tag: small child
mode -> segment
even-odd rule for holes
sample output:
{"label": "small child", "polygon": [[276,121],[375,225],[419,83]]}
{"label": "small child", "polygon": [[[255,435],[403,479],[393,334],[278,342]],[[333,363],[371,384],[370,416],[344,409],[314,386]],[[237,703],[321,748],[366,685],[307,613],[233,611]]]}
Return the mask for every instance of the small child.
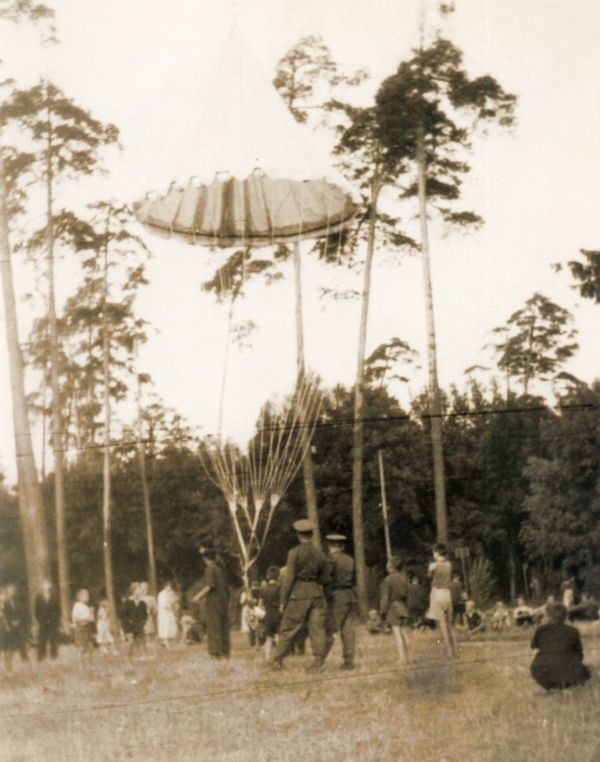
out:
{"label": "small child", "polygon": [[92,607],[89,604],[89,593],[87,589],[83,588],[76,593],[76,600],[73,607],[71,619],[74,630],[74,643],[79,649],[82,663],[90,659],[93,652],[94,644],[94,636],[93,632],[94,622],[94,615]]}
{"label": "small child", "polygon": [[370,635],[375,635],[382,633],[382,622],[377,610],[373,609],[369,611],[368,616],[366,623],[366,628]]}
{"label": "small child", "polygon": [[510,612],[502,601],[497,601],[491,613],[490,619],[491,625],[491,629],[500,632],[504,631],[506,629],[510,629],[511,623]]}
{"label": "small child", "polygon": [[463,622],[460,628],[469,638],[486,630],[484,619],[480,611],[478,611],[473,600],[467,600],[465,604],[465,612],[463,618]]}
{"label": "small child", "polygon": [[110,649],[113,655],[117,654],[114,638],[112,633],[111,626],[108,602],[107,600],[102,600],[99,605],[97,612],[96,637],[96,642],[99,647],[102,654],[108,654]]}
{"label": "small child", "polygon": [[554,602],[547,606],[548,623],[544,624],[537,628],[531,643],[531,648],[539,650],[530,667],[531,674],[535,681],[546,690],[560,689],[583,684],[590,679],[590,670],[583,662],[583,649],[579,632],[575,627],[565,624],[567,609],[563,604]]}
{"label": "small child", "polygon": [[456,651],[452,629],[452,603],[450,585],[452,578],[452,564],[447,558],[447,549],[444,543],[439,543],[434,546],[433,553],[433,561],[428,568],[428,575],[431,580],[430,605],[426,617],[435,621],[439,624],[446,651],[449,658],[456,658]]}
{"label": "small child", "polygon": [[272,566],[267,569],[266,580],[261,589],[260,596],[260,604],[265,612],[263,623],[265,642],[265,659],[269,663],[273,644],[276,643],[282,615],[279,609],[280,605],[280,570],[277,566]]}

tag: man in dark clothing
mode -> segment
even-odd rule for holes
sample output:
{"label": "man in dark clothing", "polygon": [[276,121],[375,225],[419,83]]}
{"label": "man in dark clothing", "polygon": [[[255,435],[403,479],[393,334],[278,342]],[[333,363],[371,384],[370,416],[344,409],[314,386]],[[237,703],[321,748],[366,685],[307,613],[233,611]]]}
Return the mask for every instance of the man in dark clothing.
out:
{"label": "man in dark clothing", "polygon": [[121,623],[128,645],[128,655],[131,657],[135,651],[145,646],[144,633],[144,629],[148,615],[147,605],[141,597],[140,585],[137,583],[132,583],[130,587],[130,597],[126,599],[122,607],[121,614]]}
{"label": "man in dark clothing", "polygon": [[280,627],[280,636],[272,663],[273,670],[281,669],[284,659],[293,649],[294,638],[306,622],[315,662],[306,670],[312,672],[319,672],[323,665],[326,653],[325,611],[324,588],[329,584],[330,574],[328,558],[312,544],[314,526],[311,521],[304,519],[295,522],[293,526],[297,534],[299,544],[289,551],[281,593],[281,605],[283,616]]}
{"label": "man in dark clothing", "polygon": [[343,662],[340,669],[350,670],[354,669],[354,664],[356,644],[355,640],[356,622],[355,570],[353,559],[344,552],[346,537],[340,534],[330,534],[326,536],[329,547],[330,573],[330,585],[326,592],[328,596],[326,622],[327,641],[326,646],[326,655],[330,652],[334,642],[335,634],[339,632],[341,636],[343,653]]}
{"label": "man in dark clothing", "polygon": [[197,604],[204,599],[206,603],[206,630],[208,649],[211,658],[229,657],[230,653],[229,621],[228,612],[228,591],[225,577],[221,567],[218,562],[214,548],[205,548],[202,553],[206,566],[203,588],[191,599]]}
{"label": "man in dark clothing", "polygon": [[590,679],[590,670],[583,662],[583,649],[579,632],[575,627],[565,624],[567,613],[566,607],[560,603],[552,603],[547,606],[548,623],[537,628],[530,646],[538,651],[531,665],[531,676],[546,690],[560,689],[582,684]]}
{"label": "man in dark clothing", "polygon": [[38,662],[45,659],[49,648],[51,659],[57,658],[58,650],[58,641],[61,613],[59,600],[50,581],[45,580],[42,585],[42,592],[36,596],[34,607],[35,616],[38,624],[37,655]]}

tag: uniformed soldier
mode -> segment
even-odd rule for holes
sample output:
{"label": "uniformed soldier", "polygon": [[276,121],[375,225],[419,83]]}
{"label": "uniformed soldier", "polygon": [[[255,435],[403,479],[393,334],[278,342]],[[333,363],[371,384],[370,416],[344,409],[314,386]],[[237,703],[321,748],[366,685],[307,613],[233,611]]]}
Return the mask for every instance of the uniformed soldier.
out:
{"label": "uniformed soldier", "polygon": [[355,637],[356,619],[355,571],[353,559],[344,552],[346,537],[341,534],[329,534],[325,537],[329,547],[330,571],[330,580],[326,624],[327,642],[326,653],[328,654],[333,645],[336,633],[340,633],[342,643],[343,659],[341,669],[348,670],[354,669],[355,650],[356,644]]}
{"label": "uniformed soldier", "polygon": [[292,524],[300,543],[289,551],[281,592],[281,607],[283,614],[279,632],[279,639],[272,663],[272,668],[276,670],[281,669],[284,658],[293,650],[294,639],[303,626],[307,625],[314,657],[313,663],[307,668],[307,672],[318,672],[323,667],[326,651],[325,610],[324,588],[329,584],[329,563],[327,558],[312,542],[314,525],[310,520],[302,519]]}

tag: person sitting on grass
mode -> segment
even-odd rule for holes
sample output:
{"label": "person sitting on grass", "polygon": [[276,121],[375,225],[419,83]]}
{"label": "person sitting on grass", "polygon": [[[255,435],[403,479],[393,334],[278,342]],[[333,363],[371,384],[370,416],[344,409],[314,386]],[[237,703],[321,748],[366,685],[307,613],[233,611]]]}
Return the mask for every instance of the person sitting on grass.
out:
{"label": "person sitting on grass", "polygon": [[583,684],[590,679],[590,670],[583,662],[583,648],[579,632],[575,627],[565,624],[567,616],[567,609],[563,604],[554,602],[547,607],[548,622],[538,627],[531,642],[531,648],[538,651],[531,665],[530,671],[533,678],[544,690],[553,690],[566,688]]}
{"label": "person sitting on grass", "polygon": [[568,609],[568,617],[569,621],[597,621],[599,617],[599,606],[592,596],[587,593],[582,593],[579,603]]}
{"label": "person sitting on grass", "polygon": [[409,655],[407,638],[406,634],[410,621],[407,605],[408,591],[409,584],[402,560],[397,558],[389,561],[387,565],[388,576],[384,580],[381,586],[380,599],[380,614],[382,619],[391,627],[397,646],[400,663],[404,665],[409,664]]}
{"label": "person sitting on grass", "polygon": [[510,612],[502,601],[497,601],[492,610],[490,616],[491,629],[498,632],[501,632],[510,628],[512,623],[511,624]]}
{"label": "person sitting on grass", "polygon": [[482,613],[477,609],[473,600],[467,600],[465,604],[465,612],[463,616],[463,624],[457,627],[458,629],[466,634],[468,638],[485,631],[485,622]]}
{"label": "person sitting on grass", "polygon": [[94,649],[94,613],[92,608],[89,604],[89,593],[87,589],[83,588],[77,592],[75,602],[72,611],[71,620],[74,631],[74,642],[80,652],[80,658],[82,664],[90,660]]}
{"label": "person sitting on grass", "polygon": [[369,611],[367,620],[366,621],[366,628],[370,635],[375,635],[382,633],[382,622],[377,610],[373,609]]}
{"label": "person sitting on grass", "polygon": [[524,598],[518,596],[517,600],[517,604],[513,611],[513,620],[516,627],[524,627],[533,626],[535,622],[534,611],[532,608],[526,605]]}

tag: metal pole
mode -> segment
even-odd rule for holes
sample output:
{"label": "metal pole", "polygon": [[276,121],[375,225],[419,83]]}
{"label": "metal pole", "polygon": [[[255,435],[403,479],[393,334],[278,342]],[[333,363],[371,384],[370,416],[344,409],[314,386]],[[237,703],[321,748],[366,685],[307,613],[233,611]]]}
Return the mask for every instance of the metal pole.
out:
{"label": "metal pole", "polygon": [[381,449],[378,452],[379,471],[380,479],[380,485],[382,500],[382,507],[384,530],[386,550],[387,560],[391,560],[392,556],[391,544],[389,526],[387,501],[386,496],[386,490],[383,457],[383,453]]}

